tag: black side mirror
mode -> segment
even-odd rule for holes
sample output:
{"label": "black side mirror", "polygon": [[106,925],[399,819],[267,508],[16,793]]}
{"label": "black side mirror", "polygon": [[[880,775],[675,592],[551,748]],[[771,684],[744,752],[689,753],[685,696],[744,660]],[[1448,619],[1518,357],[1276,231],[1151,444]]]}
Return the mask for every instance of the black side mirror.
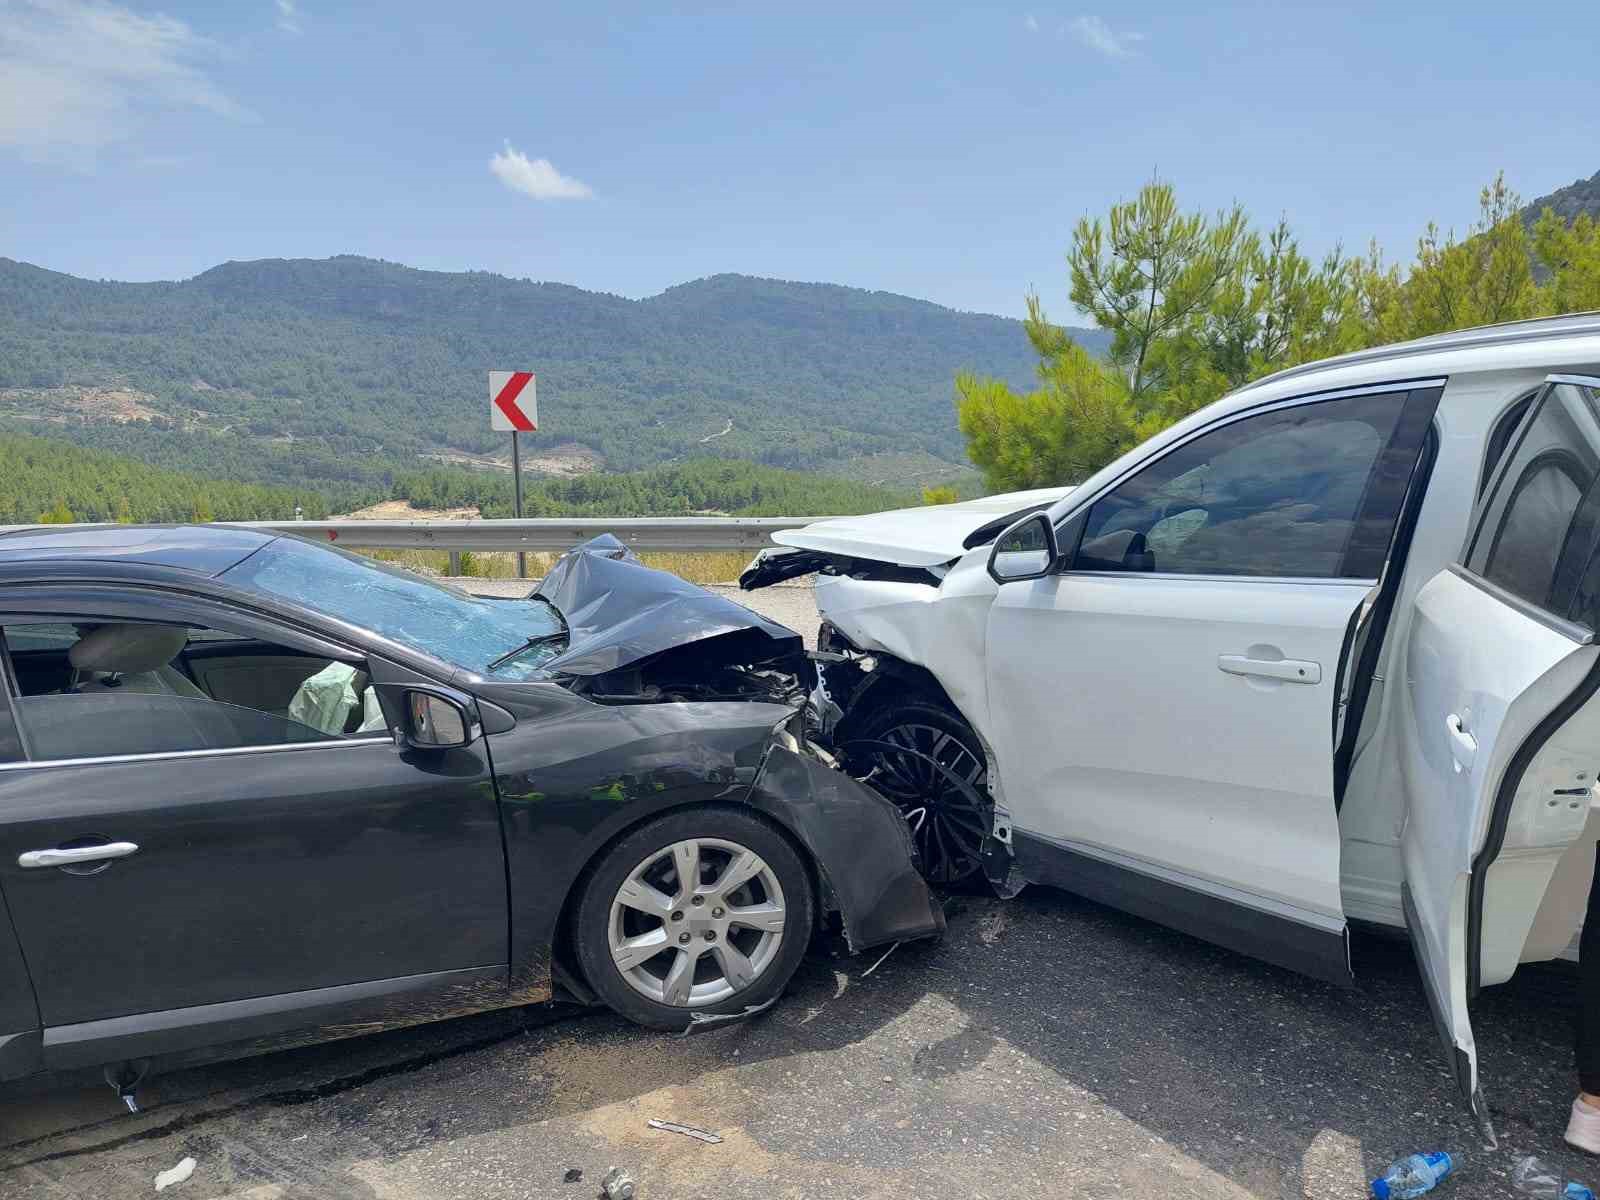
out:
{"label": "black side mirror", "polygon": [[405,748],[425,750],[444,750],[470,745],[482,732],[464,705],[455,700],[436,693],[418,690],[407,690],[404,694],[404,707],[401,727],[396,729],[396,741]]}
{"label": "black side mirror", "polygon": [[1060,557],[1060,553],[1054,527],[1045,512],[1038,512],[1021,519],[1001,533],[994,543],[987,566],[988,573],[999,584],[1044,577],[1053,571]]}

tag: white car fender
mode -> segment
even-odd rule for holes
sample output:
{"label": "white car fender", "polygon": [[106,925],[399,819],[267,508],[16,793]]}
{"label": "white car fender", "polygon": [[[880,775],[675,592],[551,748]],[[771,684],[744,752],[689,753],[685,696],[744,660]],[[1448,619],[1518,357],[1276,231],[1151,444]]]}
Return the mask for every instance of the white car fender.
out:
{"label": "white car fender", "polygon": [[930,670],[982,741],[989,761],[991,791],[999,783],[989,735],[989,712],[984,665],[988,614],[997,588],[985,569],[989,547],[979,547],[956,562],[937,587],[919,583],[818,575],[814,587],[819,614],[862,651],[879,651]]}

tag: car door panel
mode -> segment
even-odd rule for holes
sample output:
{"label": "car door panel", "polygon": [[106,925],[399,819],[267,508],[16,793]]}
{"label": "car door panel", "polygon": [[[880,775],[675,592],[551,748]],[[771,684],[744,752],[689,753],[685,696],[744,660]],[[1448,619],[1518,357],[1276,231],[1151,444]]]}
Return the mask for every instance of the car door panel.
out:
{"label": "car door panel", "polygon": [[40,1020],[26,961],[23,957],[3,895],[0,895],[0,1080],[14,1079],[37,1071],[42,1066]]}
{"label": "car door panel", "polygon": [[[1046,736],[1041,728],[998,727],[998,756],[1008,764],[1006,802],[1015,826],[1093,851],[1099,849],[1185,876],[1200,890],[1218,886],[1299,912],[1303,920],[1343,928],[1338,885],[1338,838],[1327,749],[1335,669],[1349,618],[1369,589],[1363,584],[1289,584],[1073,573],[1000,589],[990,643],[990,695],[1006,695],[1008,710],[1050,715],[1049,736],[1073,747],[1071,755],[1040,753],[1027,740]],[[1305,674],[1306,682],[1242,673],[1237,658]],[[1064,640],[1062,661],[1040,672],[1035,649]],[[1263,822],[1269,822],[1276,840],[1271,854],[1262,844]],[[1220,744],[1236,751],[1219,763],[1214,752]],[[1240,728],[1250,730],[1248,749],[1240,742]]]}
{"label": "car door panel", "polygon": [[[43,765],[0,772],[0,875],[33,975],[45,1025],[54,1026],[323,987],[506,962],[506,929],[502,854],[493,790],[482,745],[442,753],[400,752],[385,738],[277,749],[79,765]],[[89,873],[63,868],[25,869],[17,861],[27,851],[85,841],[126,841],[139,850]]]}
{"label": "car door panel", "polygon": [[[1401,843],[1404,911],[1428,998],[1460,1092],[1487,1137],[1494,1138],[1478,1070],[1469,1005],[1479,986],[1505,982],[1520,962],[1562,861],[1588,825],[1600,740],[1600,649],[1594,644],[1600,556],[1600,382],[1552,379],[1531,407],[1475,515],[1463,562],[1433,576],[1417,593],[1405,659],[1405,700],[1399,713],[1398,748],[1406,811]],[[1561,487],[1550,487],[1552,468],[1560,474]],[[1567,914],[1575,929],[1582,915]]]}
{"label": "car door panel", "polygon": [[98,1020],[52,1027],[43,1034],[43,1060],[54,1070],[68,1070],[122,1060],[159,1057],[169,1066],[183,1061],[227,1057],[232,1047],[243,1046],[252,1054],[343,1036],[356,1036],[503,1004],[508,985],[506,965],[439,971]]}
{"label": "car door panel", "polygon": [[[1426,381],[1278,402],[1197,431],[1122,473],[1105,489],[1057,516],[1062,565],[1042,579],[1002,583],[990,611],[986,657],[991,728],[1000,800],[1016,834],[1097,864],[1072,863],[1065,886],[1080,878],[1109,901],[1282,964],[1346,983],[1350,977],[1340,885],[1340,845],[1334,775],[1335,718],[1355,621],[1387,559],[1402,504],[1418,465],[1443,385]],[[1112,886],[1111,869],[1139,876]]]}
{"label": "car door panel", "polygon": [[[1417,595],[1406,664],[1408,699],[1402,714],[1399,743],[1407,802],[1402,844],[1405,913],[1429,1000],[1462,1095],[1475,1116],[1487,1123],[1469,1014],[1473,930],[1469,898],[1476,863],[1488,836],[1499,789],[1517,752],[1593,671],[1599,650],[1549,626],[1458,571],[1443,571]],[[1484,907],[1483,945],[1499,948],[1481,982],[1496,983],[1508,979],[1561,857],[1582,832],[1588,816],[1588,791],[1599,756],[1575,723],[1564,736],[1545,742],[1542,762],[1511,799],[1512,848],[1487,869],[1496,894]],[[1557,795],[1576,788],[1579,796]]]}

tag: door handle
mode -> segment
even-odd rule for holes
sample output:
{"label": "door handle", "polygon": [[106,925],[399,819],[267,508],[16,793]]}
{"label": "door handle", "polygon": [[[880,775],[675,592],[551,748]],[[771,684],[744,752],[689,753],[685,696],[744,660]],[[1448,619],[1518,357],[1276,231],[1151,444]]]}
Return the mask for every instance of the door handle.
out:
{"label": "door handle", "polygon": [[137,852],[139,846],[130,842],[113,842],[105,844],[68,848],[58,848],[29,851],[20,854],[17,861],[20,868],[29,869],[68,866],[91,862],[124,858]]}
{"label": "door handle", "polygon": [[1450,749],[1457,773],[1470,768],[1473,763],[1478,745],[1475,737],[1464,728],[1462,720],[1458,714],[1452,713],[1445,719],[1450,742]]}
{"label": "door handle", "polygon": [[1219,655],[1217,664],[1220,670],[1230,674],[1260,677],[1293,683],[1314,685],[1320,683],[1322,675],[1321,665],[1315,661],[1287,659],[1260,659],[1239,655]]}

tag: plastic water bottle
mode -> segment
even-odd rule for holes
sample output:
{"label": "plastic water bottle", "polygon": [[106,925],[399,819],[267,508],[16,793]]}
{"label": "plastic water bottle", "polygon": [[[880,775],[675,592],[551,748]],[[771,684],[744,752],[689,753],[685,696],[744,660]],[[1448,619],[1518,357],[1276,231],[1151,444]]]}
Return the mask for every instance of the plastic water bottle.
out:
{"label": "plastic water bottle", "polygon": [[1576,1182],[1563,1182],[1557,1174],[1541,1160],[1534,1156],[1528,1156],[1518,1161],[1512,1171],[1512,1182],[1518,1192],[1543,1200],[1595,1200],[1595,1193],[1587,1187]]}
{"label": "plastic water bottle", "polygon": [[1412,1200],[1430,1191],[1453,1170],[1455,1164],[1447,1152],[1427,1152],[1408,1156],[1391,1164],[1381,1176],[1371,1182],[1371,1190],[1376,1200]]}

